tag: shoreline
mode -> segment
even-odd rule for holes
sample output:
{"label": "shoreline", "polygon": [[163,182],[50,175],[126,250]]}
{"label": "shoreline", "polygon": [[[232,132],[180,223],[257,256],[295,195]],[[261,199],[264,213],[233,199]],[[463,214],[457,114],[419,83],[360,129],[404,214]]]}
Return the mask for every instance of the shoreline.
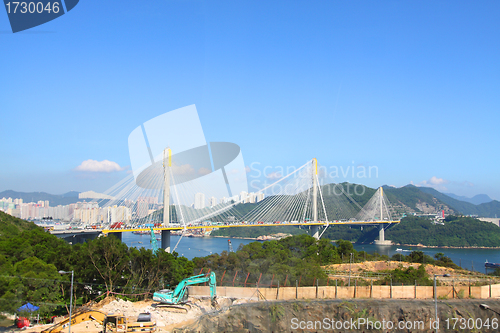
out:
{"label": "shoreline", "polygon": [[254,238],[248,237],[244,237],[228,236],[215,236],[209,235],[211,236],[205,236],[205,237],[222,238],[226,238],[241,239],[250,240],[261,241]]}
{"label": "shoreline", "polygon": [[405,244],[395,243],[394,246],[406,246],[411,247],[430,248],[445,248],[452,249],[500,249],[500,247],[495,247],[475,246],[435,246],[419,244]]}
{"label": "shoreline", "polygon": [[[418,244],[408,244],[394,243],[389,246],[403,246],[423,248],[432,248],[455,249],[500,249],[500,246],[496,247],[476,246],[438,246]],[[229,238],[240,239],[253,240],[261,242],[263,240],[258,240],[257,238],[247,237],[225,236],[207,236],[205,237],[224,238]],[[366,243],[358,243],[351,241],[350,242],[354,244],[364,245]],[[367,244],[374,245],[374,243],[373,243],[369,243]],[[336,242],[336,240],[332,240],[332,242]]]}

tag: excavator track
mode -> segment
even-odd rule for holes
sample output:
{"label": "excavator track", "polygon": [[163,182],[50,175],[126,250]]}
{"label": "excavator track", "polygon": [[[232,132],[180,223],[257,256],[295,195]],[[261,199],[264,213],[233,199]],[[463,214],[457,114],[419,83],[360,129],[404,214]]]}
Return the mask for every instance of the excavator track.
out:
{"label": "excavator track", "polygon": [[192,308],[191,304],[187,303],[183,304],[176,304],[178,305],[170,304],[164,304],[160,303],[155,305],[157,306],[155,307],[160,308],[166,310],[170,312],[179,313],[188,313],[191,308]]}

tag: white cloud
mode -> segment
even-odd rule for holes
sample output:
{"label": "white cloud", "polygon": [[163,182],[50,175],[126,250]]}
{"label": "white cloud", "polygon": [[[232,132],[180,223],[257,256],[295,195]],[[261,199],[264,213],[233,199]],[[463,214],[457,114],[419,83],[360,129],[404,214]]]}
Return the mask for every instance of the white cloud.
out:
{"label": "white cloud", "polygon": [[272,180],[274,180],[282,178],[282,174],[279,172],[273,172],[265,176],[269,179]]}
{"label": "white cloud", "polygon": [[434,176],[429,179],[430,180],[425,180],[415,185],[417,186],[430,187],[435,188],[435,189],[440,191],[444,191],[448,190],[446,186],[445,185],[451,182],[448,181],[448,180]]}
{"label": "white cloud", "polygon": [[438,178],[434,176],[427,182],[432,185],[438,185],[447,184],[448,182],[448,181],[442,178]]}
{"label": "white cloud", "polygon": [[203,167],[199,169],[198,172],[201,175],[207,175],[211,173],[211,170],[210,170],[206,168]]}
{"label": "white cloud", "polygon": [[172,171],[174,175],[193,175],[195,174],[195,170],[190,164],[186,164],[178,166],[174,164],[173,166],[172,164]]}
{"label": "white cloud", "polygon": [[107,160],[99,161],[98,161],[90,159],[85,161],[84,161],[78,166],[73,170],[79,171],[90,172],[102,172],[107,173],[121,171],[125,169],[126,168],[121,167],[115,162]]}

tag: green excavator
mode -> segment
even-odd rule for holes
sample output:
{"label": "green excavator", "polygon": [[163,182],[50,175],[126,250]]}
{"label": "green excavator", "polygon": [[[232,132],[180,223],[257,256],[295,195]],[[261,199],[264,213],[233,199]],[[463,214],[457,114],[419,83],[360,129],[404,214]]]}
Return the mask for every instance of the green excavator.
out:
{"label": "green excavator", "polygon": [[190,277],[183,280],[179,283],[173,291],[169,289],[165,289],[158,291],[153,294],[153,301],[160,302],[157,306],[173,309],[183,310],[187,312],[191,307],[188,301],[188,286],[209,282],[211,303],[213,307],[217,308],[218,304],[216,298],[216,276],[214,272],[212,272],[207,276],[203,274]]}

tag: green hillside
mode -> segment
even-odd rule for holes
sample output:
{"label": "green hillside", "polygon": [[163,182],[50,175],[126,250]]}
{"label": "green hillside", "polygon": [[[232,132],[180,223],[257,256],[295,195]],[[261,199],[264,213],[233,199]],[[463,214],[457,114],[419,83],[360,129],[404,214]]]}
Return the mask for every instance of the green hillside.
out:
{"label": "green hillside", "polygon": [[401,203],[415,211],[421,211],[417,206],[419,203],[420,205],[424,204],[435,207],[437,211],[444,209],[446,210],[451,208],[444,202],[438,198],[428,193],[421,191],[420,188],[413,185],[409,185],[402,187],[398,188],[388,187],[384,187],[384,190],[389,200],[393,204]]}
{"label": "green hillside", "polygon": [[482,217],[488,217],[492,218],[500,216],[500,202],[496,200],[487,203],[483,203],[479,205],[475,206],[478,208],[478,215]]}
{"label": "green hillside", "polygon": [[29,222],[12,216],[0,211],[0,239],[4,239],[19,235],[21,233],[26,230],[31,230],[39,228],[33,222]]}
{"label": "green hillside", "polygon": [[454,208],[458,212],[465,215],[474,215],[482,217],[491,217],[500,216],[500,202],[493,200],[489,202],[477,205],[467,202],[455,199],[436,190],[432,188],[426,187],[418,187],[419,190],[433,196],[434,197]]}
{"label": "green hillside", "polygon": [[431,195],[446,203],[462,214],[471,215],[478,215],[478,209],[476,205],[463,201],[458,200],[444,194],[432,188],[428,187],[419,187],[419,190],[423,192]]}
{"label": "green hillside", "polygon": [[462,217],[448,216],[444,223],[446,225],[433,224],[432,221],[423,218],[413,217],[405,217],[400,224],[394,226],[386,231],[386,239],[389,239],[396,243],[405,244],[422,244],[428,246],[478,247],[500,247],[500,228],[491,223],[481,221],[468,217]]}

